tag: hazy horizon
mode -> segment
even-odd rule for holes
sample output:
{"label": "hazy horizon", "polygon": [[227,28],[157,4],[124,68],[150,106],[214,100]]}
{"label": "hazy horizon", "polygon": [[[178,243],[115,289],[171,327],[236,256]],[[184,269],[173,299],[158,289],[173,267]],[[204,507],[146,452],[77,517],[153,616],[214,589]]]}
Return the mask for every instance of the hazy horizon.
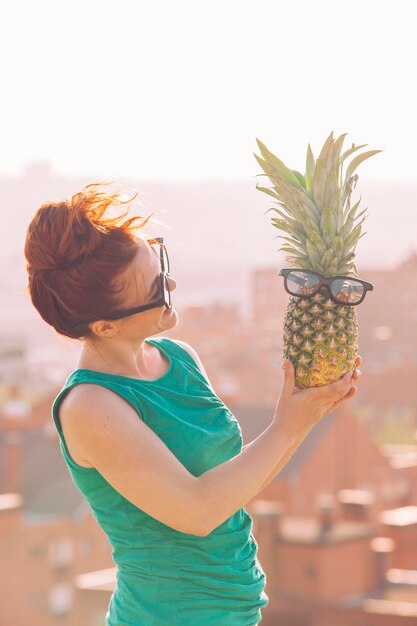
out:
{"label": "hazy horizon", "polygon": [[[139,192],[131,214],[147,215],[157,211],[145,228],[147,234],[165,236],[170,256],[172,272],[178,284],[175,294],[176,305],[182,307],[192,303],[203,303],[217,301],[236,302],[247,316],[251,270],[285,266],[284,253],[277,251],[283,241],[278,238],[282,233],[273,227],[270,218],[274,213],[266,211],[274,205],[267,196],[255,188],[258,179],[239,181],[196,181],[186,182],[131,180],[127,188],[130,196],[133,189]],[[7,228],[0,230],[0,287],[5,297],[0,315],[3,320],[36,319],[38,315],[25,292],[27,281],[23,248],[28,225],[38,207],[44,202],[62,199],[70,196],[92,180],[84,177],[77,179],[59,177],[49,163],[35,163],[19,177],[0,177],[0,196],[4,214],[10,217]],[[362,195],[361,210],[368,208],[368,219],[363,223],[365,235],[358,243],[356,260],[359,271],[394,268],[417,250],[417,184],[391,181],[374,182],[361,176],[351,198],[356,202]]]}
{"label": "hazy horizon", "polygon": [[267,0],[257,6],[231,0],[226,3],[214,0],[207,5],[186,0],[162,4],[128,0],[116,9],[102,2],[73,0],[70,9],[47,0],[25,5],[24,20],[19,2],[7,4],[0,50],[9,61],[2,69],[7,96],[2,99],[2,149],[0,153],[0,171],[10,175],[35,159],[50,160],[60,175],[69,177],[96,176],[171,180],[234,179],[249,178],[260,171],[252,153],[257,152],[256,137],[292,169],[303,170],[308,142],[316,156],[332,129],[336,137],[347,132],[343,147],[366,144],[369,149],[384,150],[364,164],[362,171],[371,178],[415,179],[416,93],[413,83],[415,51],[413,3],[399,0],[393,9],[390,3],[369,3],[351,0],[340,21],[331,0],[282,4]]}

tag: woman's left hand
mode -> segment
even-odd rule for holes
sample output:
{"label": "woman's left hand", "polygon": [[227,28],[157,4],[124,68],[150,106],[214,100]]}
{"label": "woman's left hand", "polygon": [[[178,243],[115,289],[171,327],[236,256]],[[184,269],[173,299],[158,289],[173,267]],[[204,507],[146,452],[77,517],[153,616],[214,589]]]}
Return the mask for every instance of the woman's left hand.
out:
{"label": "woman's left hand", "polygon": [[358,355],[355,362],[355,368],[352,374],[352,378],[355,383],[354,385],[343,399],[337,402],[332,406],[331,410],[334,410],[342,400],[346,400],[349,399],[355,395],[357,391],[357,387],[356,384],[359,379],[361,375],[361,371],[360,371],[359,367],[362,363],[362,357]]}

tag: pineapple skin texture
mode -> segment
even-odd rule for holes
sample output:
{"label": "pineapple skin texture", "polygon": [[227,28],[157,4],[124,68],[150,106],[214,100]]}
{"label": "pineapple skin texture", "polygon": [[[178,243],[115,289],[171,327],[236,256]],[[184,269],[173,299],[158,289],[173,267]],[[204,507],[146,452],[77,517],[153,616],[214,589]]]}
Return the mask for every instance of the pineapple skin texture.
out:
{"label": "pineapple skin texture", "polygon": [[337,381],[348,371],[354,370],[358,349],[358,324],[356,307],[340,305],[334,302],[324,293],[319,292],[311,298],[299,298],[291,296],[284,316],[283,350],[284,357],[292,361],[295,373],[295,386],[300,389],[324,385]]}

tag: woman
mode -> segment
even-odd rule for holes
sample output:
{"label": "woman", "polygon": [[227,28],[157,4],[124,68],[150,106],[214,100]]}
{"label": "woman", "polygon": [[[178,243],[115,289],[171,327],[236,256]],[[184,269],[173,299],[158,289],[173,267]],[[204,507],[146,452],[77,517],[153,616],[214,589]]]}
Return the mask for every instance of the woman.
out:
{"label": "woman", "polygon": [[83,341],[78,363],[53,403],[52,414],[60,439],[60,447],[74,482],[89,504],[93,515],[108,537],[117,569],[117,584],[106,614],[106,626],[253,626],[261,620],[261,610],[269,601],[264,589],[266,578],[257,557],[257,543],[251,532],[253,521],[243,506],[267,485],[290,458],[315,423],[341,402],[355,395],[359,370],[347,373],[338,383],[301,391],[295,388],[293,365],[287,361],[282,389],[270,425],[257,439],[242,448],[241,430],[235,417],[214,392],[196,352],[186,343],[158,335],[176,326],[178,315],[170,300],[177,283],[169,274],[168,256],[163,241],[134,235],[133,231],[144,226],[150,216],[138,226],[134,224],[141,216],[122,221],[128,213],[104,218],[105,210],[125,204],[117,194],[106,193],[93,183],[66,201],[41,205],[28,227],[25,246],[31,301],[44,320],[62,335]]}

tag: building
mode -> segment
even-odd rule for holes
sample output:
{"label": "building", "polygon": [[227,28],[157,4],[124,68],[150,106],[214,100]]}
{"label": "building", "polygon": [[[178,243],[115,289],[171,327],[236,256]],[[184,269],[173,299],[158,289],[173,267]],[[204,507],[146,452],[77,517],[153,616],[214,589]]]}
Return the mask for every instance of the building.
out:
{"label": "building", "polygon": [[[258,543],[261,562],[267,574],[267,591],[271,602],[262,613],[265,624],[292,626],[330,625],[334,619],[349,626],[357,626],[358,615],[396,615],[407,610],[413,615],[417,601],[417,550],[414,545],[417,522],[417,446],[404,448],[396,446],[378,448],[367,431],[347,409],[340,409],[319,422],[279,474],[246,507],[254,519],[254,533]],[[107,538],[97,525],[81,495],[73,484],[62,457],[56,438],[49,436],[38,406],[25,418],[3,414],[1,425],[2,458],[8,463],[3,472],[4,483],[0,500],[0,540],[4,566],[9,575],[1,590],[8,602],[0,602],[0,622],[18,626],[24,623],[29,611],[38,626],[53,624],[57,615],[63,623],[93,625],[103,620],[116,580],[116,572]],[[269,425],[272,413],[263,407],[244,407],[228,403],[241,424],[245,444],[253,439]],[[4,491],[11,475],[15,475],[15,492]],[[10,433],[19,435],[13,443],[9,441]],[[17,450],[12,455],[6,451],[11,445]],[[47,413],[47,401],[40,404]],[[34,427],[24,428],[25,420]]]}

